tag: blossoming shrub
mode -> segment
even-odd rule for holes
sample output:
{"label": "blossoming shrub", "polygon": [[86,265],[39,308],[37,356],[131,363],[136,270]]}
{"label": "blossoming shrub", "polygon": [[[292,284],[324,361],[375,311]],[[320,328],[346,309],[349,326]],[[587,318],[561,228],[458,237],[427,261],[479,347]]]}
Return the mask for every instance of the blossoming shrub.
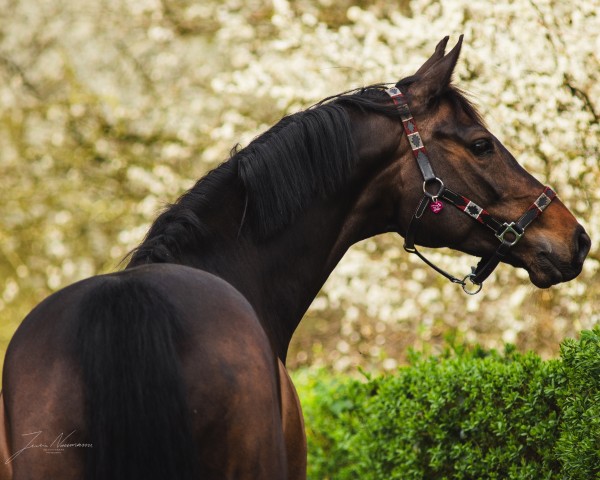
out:
{"label": "blossoming shrub", "polygon": [[410,366],[399,370],[393,375],[370,378],[365,382],[330,375],[321,370],[317,373],[302,372],[295,377],[303,403],[309,446],[309,478],[318,479],[529,479],[593,479],[600,475],[600,328],[582,333],[580,341],[568,340],[563,343],[561,360],[544,361],[532,353],[522,354],[509,347],[502,353],[476,349],[454,348],[437,357],[414,355]]}
{"label": "blossoming shrub", "polygon": [[[600,201],[598,152],[600,148],[600,55],[598,0],[514,0],[506,3],[493,0],[373,0],[107,0],[103,1],[19,0],[0,10],[0,189],[3,209],[0,215],[0,356],[23,317],[47,295],[79,279],[117,269],[123,256],[140,242],[157,212],[225,158],[237,141],[244,145],[284,115],[306,108],[324,97],[374,82],[392,81],[415,72],[445,34],[453,44],[462,32],[466,38],[454,80],[474,96],[492,131],[541,182],[552,185],[589,232],[594,245],[579,279],[544,291],[533,290],[525,272],[505,265],[496,270],[480,296],[470,297],[403,251],[400,237],[390,234],[362,242],[347,254],[309,310],[289,354],[288,365],[327,364],[341,371],[354,367],[394,369],[408,346],[437,348],[449,332],[491,348],[510,342],[545,355],[555,355],[559,340],[600,322],[600,220],[594,208]],[[430,258],[456,274],[469,272],[476,259],[433,251]]]}

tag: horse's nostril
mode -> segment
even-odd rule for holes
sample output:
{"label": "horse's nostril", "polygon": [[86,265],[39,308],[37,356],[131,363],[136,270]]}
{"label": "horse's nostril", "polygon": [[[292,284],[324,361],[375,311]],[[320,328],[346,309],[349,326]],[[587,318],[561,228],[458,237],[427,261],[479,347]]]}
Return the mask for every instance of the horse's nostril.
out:
{"label": "horse's nostril", "polygon": [[576,242],[577,248],[575,256],[575,260],[578,266],[582,265],[586,257],[590,250],[591,246],[591,239],[582,227],[576,234]]}

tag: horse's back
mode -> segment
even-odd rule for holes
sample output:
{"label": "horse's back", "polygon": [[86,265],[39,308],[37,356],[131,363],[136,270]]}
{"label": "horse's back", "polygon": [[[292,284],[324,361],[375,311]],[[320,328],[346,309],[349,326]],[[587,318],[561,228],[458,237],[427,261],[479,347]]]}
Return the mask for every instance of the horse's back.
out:
{"label": "horse's back", "polygon": [[[138,267],[113,274],[86,279],[56,293],[35,308],[22,323],[8,348],[4,370],[4,389],[9,442],[15,479],[36,478],[83,478],[85,456],[93,456],[107,446],[92,443],[85,395],[95,371],[103,369],[92,358],[96,353],[100,359],[134,354],[130,350],[145,352],[146,357],[130,360],[141,369],[161,366],[162,358],[149,358],[148,351],[162,353],[162,344],[147,350],[152,343],[173,343],[182,392],[187,412],[183,413],[191,429],[192,442],[198,458],[193,469],[200,478],[285,478],[285,457],[278,399],[277,363],[267,338],[251,306],[234,287],[209,273],[177,265],[159,264]],[[152,323],[137,323],[132,319],[141,307],[124,294],[133,286],[146,293],[144,297],[151,306],[144,316],[160,315],[159,309],[167,310],[176,317],[178,336],[171,338],[171,331]],[[110,381],[106,388],[144,389],[140,379],[118,377],[136,377],[116,360],[105,364],[114,371],[104,372]],[[101,349],[86,339],[88,326],[108,338]],[[92,371],[83,365],[82,357],[91,357]],[[118,345],[123,337],[131,337],[120,351]],[[149,430],[146,436],[155,435],[158,442],[161,432]],[[156,411],[156,416],[162,414],[169,423],[169,412]],[[101,398],[110,398],[111,392],[103,393],[99,388]],[[112,319],[108,313],[113,312],[122,318]],[[106,328],[97,325],[100,319],[107,324]],[[167,333],[148,333],[145,328]],[[156,383],[151,376],[145,384]],[[58,444],[70,447],[52,449]],[[154,402],[154,411],[161,404]]]}

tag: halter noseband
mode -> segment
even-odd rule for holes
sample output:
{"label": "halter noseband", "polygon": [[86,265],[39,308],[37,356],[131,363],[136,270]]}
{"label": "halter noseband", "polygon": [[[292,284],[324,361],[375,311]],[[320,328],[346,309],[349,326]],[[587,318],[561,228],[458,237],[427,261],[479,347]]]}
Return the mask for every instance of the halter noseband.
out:
{"label": "halter noseband", "polygon": [[[422,141],[415,121],[411,114],[406,98],[396,86],[385,90],[397,107],[402,121],[403,127],[408,139],[414,156],[424,179],[423,186],[424,195],[418,205],[409,223],[405,238],[404,249],[410,253],[414,253],[428,265],[454,283],[459,283],[467,294],[473,295],[480,292],[484,282],[503,259],[508,255],[509,251],[523,236],[527,227],[540,215],[557,195],[550,187],[546,186],[541,194],[516,222],[501,222],[494,218],[490,213],[467,198],[448,189],[440,178],[436,176],[431,165],[427,151]],[[469,216],[492,230],[500,242],[500,246],[490,255],[481,259],[476,267],[472,267],[472,271],[461,279],[454,276],[437,266],[423,256],[417,249],[415,245],[416,232],[421,219],[428,205],[434,214],[440,213],[444,206],[440,199],[450,203]],[[467,286],[467,280],[477,287],[473,290],[469,290]],[[432,189],[438,190],[434,193],[430,193]]]}

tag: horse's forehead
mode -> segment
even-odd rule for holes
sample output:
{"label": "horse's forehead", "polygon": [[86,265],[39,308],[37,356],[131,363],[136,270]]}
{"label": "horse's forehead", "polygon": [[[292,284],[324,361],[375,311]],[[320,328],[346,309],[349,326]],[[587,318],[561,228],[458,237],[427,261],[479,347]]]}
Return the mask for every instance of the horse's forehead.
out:
{"label": "horse's forehead", "polygon": [[470,115],[468,111],[461,107],[460,102],[453,102],[449,100],[442,100],[435,108],[431,110],[430,117],[430,123],[434,130],[455,131],[462,131],[477,128],[486,130],[485,126],[476,118]]}

